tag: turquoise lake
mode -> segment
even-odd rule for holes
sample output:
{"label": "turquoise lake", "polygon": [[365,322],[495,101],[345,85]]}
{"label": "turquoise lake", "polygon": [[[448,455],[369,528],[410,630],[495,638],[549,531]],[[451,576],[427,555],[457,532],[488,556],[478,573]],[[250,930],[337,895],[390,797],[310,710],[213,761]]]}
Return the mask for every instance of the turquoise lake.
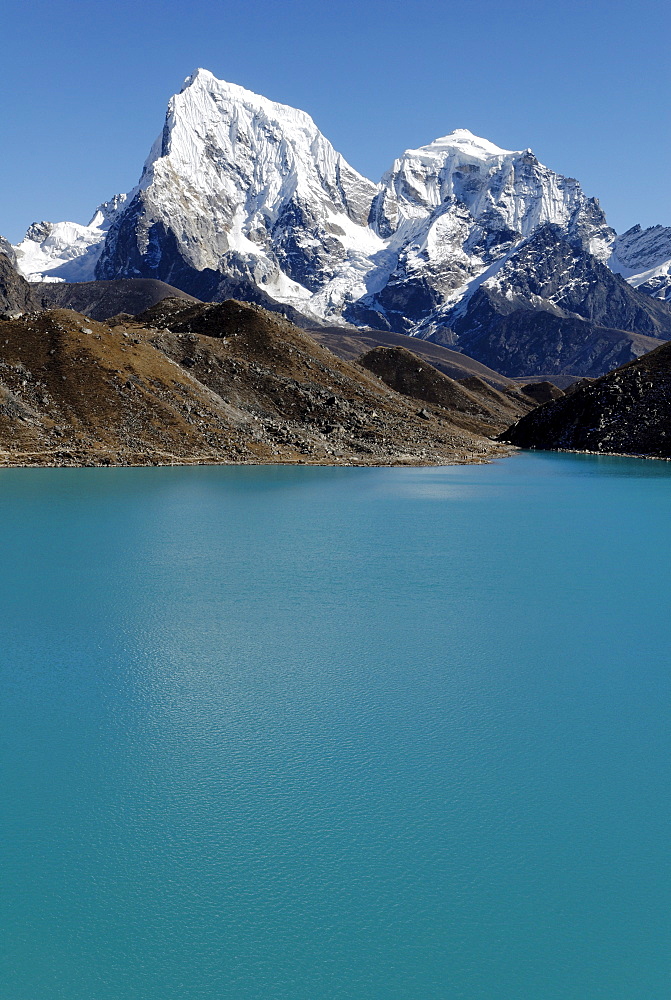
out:
{"label": "turquoise lake", "polygon": [[486,466],[407,469],[272,467],[0,471],[2,858],[0,862],[0,997],[15,1000],[665,1000],[671,991],[671,463],[583,456],[523,454]]}

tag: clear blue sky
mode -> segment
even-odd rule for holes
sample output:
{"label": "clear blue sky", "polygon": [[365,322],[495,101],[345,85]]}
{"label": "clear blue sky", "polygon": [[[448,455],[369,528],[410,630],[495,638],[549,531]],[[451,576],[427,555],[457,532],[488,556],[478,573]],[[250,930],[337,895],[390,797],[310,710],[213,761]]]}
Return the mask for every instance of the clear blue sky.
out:
{"label": "clear blue sky", "polygon": [[404,0],[311,0],[146,0],[143,4],[117,0],[2,0],[0,19],[3,96],[0,113],[3,154],[0,160],[0,232],[16,242],[33,220],[87,222],[97,203],[134,185],[151,144],[161,129],[167,101],[193,69],[201,65],[220,77],[309,112],[324,133],[355,168],[376,181],[401,152],[462,126],[507,148],[532,148],[541,160],[558,171],[578,178],[589,195],[597,195],[618,232],[636,223],[671,225],[671,110],[671,0],[561,0]]}

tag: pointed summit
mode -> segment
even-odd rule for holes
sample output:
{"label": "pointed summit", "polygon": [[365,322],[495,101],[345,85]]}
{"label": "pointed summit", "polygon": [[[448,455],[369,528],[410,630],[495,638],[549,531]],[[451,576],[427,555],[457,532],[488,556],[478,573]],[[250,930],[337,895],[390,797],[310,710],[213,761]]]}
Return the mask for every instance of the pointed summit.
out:
{"label": "pointed summit", "polygon": [[200,298],[223,294],[220,285],[239,297],[271,296],[276,301],[303,306],[334,278],[342,276],[335,300],[329,295],[319,312],[337,312],[342,306],[342,298],[358,280],[357,270],[381,245],[366,223],[376,186],[358,174],[330,144],[307,113],[269,100],[240,86],[219,80],[206,70],[198,69],[186,79],[183,89],[170,100],[164,128],[145,165],[138,193],[119,224],[110,232],[96,272],[97,277],[149,275],[163,279],[169,275]]}
{"label": "pointed summit", "polygon": [[182,86],[180,93],[181,93],[189,87],[195,84],[200,84],[206,86],[212,80],[214,82],[215,78],[211,72],[205,68],[199,67],[194,70],[190,75],[186,77]]}
{"label": "pointed summit", "polygon": [[208,109],[208,102],[213,102],[219,110],[227,103],[248,108],[265,115],[270,119],[288,121],[315,134],[319,134],[319,130],[309,114],[291,106],[275,102],[257,93],[237,84],[218,79],[207,69],[199,68],[186,78],[181,90],[170,100],[170,108],[178,112],[188,107],[192,104],[201,110]]}

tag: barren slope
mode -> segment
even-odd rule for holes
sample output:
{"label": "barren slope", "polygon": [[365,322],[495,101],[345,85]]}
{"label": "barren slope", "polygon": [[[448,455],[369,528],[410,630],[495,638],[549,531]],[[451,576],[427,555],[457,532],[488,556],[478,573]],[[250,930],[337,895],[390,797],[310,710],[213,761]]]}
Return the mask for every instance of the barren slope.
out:
{"label": "barren slope", "polygon": [[168,299],[135,319],[129,317],[112,327],[68,310],[51,310],[0,324],[0,463],[7,465],[60,465],[219,462],[305,462],[319,464],[427,464],[483,460],[502,451],[502,446],[455,423],[442,406],[423,407],[392,390],[370,372],[336,357],[300,329],[261,308],[232,301],[215,305],[195,305]]}
{"label": "barren slope", "polygon": [[[377,347],[361,356],[357,362],[373,372],[396,392],[443,408],[452,414],[451,419],[461,426],[484,434],[491,433],[503,423],[520,416],[532,409],[533,403],[512,394],[506,396],[493,390],[483,393],[477,384],[470,388],[442,373],[410,351],[400,347]],[[492,397],[495,392],[499,399]]]}

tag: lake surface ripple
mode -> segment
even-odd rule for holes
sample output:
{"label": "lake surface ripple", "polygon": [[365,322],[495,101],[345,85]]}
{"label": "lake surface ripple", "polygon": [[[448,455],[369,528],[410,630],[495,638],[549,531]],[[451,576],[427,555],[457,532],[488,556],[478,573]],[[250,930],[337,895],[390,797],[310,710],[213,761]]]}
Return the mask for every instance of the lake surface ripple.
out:
{"label": "lake surface ripple", "polygon": [[0,994],[10,1000],[529,1000],[660,1000],[670,995],[671,674],[669,653],[671,464],[624,459],[524,453],[488,466],[415,469],[231,468],[4,470],[0,473],[1,605],[2,916]]}

